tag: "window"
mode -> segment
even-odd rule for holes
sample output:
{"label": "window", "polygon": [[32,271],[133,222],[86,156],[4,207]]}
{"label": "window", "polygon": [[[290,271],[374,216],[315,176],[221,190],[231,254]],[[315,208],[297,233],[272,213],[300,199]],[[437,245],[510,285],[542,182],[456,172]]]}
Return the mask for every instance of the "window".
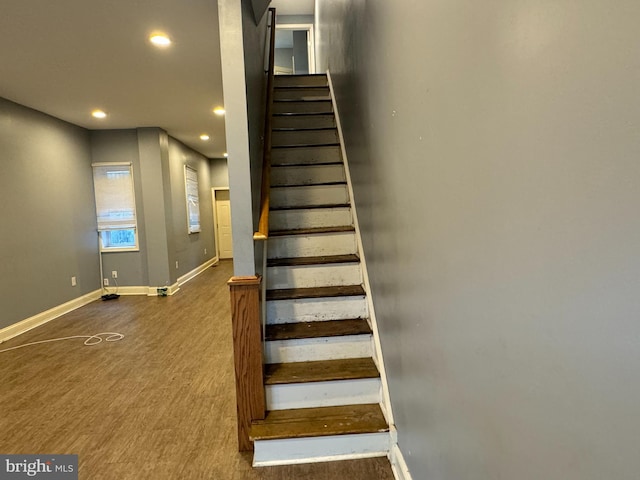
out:
{"label": "window", "polygon": [[200,226],[199,201],[197,171],[190,167],[185,166],[185,183],[186,199],[188,223],[188,233],[196,233],[201,231]]}
{"label": "window", "polygon": [[132,167],[130,163],[102,163],[93,165],[93,171],[98,229],[100,237],[100,245],[101,251],[117,251],[138,250],[137,228],[133,182]]}

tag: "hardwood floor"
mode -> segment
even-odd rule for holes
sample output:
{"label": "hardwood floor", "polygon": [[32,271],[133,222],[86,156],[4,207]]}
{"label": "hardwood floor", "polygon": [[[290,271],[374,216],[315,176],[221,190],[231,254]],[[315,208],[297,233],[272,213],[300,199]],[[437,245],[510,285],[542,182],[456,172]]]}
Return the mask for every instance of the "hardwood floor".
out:
{"label": "hardwood floor", "polygon": [[341,480],[379,480],[394,479],[387,458],[292,466],[251,468],[251,454],[237,453],[235,402],[228,280],[232,275],[231,261],[223,261],[182,287],[181,291],[170,297],[124,297],[106,302],[98,301],[61,317],[41,327],[0,345],[0,350],[29,342],[53,338],[110,331],[124,333],[125,339],[88,347],[79,339],[36,345],[0,354],[0,453],[71,453],[79,455],[79,478],[87,480],[165,479],[266,480]]}

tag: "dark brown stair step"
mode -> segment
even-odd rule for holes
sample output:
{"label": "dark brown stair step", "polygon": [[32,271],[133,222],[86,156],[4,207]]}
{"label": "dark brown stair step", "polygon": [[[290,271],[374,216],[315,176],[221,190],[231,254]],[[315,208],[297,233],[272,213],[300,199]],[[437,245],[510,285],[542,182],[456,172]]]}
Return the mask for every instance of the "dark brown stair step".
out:
{"label": "dark brown stair step", "polygon": [[351,319],[320,321],[288,323],[282,324],[271,324],[266,326],[266,339],[267,341],[330,337],[354,335],[362,335],[371,334],[372,332],[366,319],[358,318],[360,319]]}
{"label": "dark brown stair step", "polygon": [[[327,233],[338,233],[355,231],[355,227],[352,225],[345,226],[316,227],[310,228],[301,229],[283,230],[274,230],[269,232],[269,236],[279,236],[302,235],[320,234]],[[300,206],[296,206],[295,209],[301,209],[305,207]],[[337,205],[331,205],[334,207]]]}
{"label": "dark brown stair step", "polygon": [[299,210],[320,209],[325,208],[323,209],[330,208],[348,208],[351,206],[348,204],[321,204],[319,205],[293,206],[288,206],[274,207],[270,208],[270,211],[278,211]]}
{"label": "dark brown stair step", "polygon": [[277,86],[274,90],[274,100],[278,101],[295,100],[307,100],[324,99],[322,100],[330,99],[330,92],[328,86]]}
{"label": "dark brown stair step", "polygon": [[329,164],[342,163],[342,157],[339,145],[324,145],[322,146],[309,146],[292,148],[288,147],[273,148],[271,156],[272,166],[283,165],[300,165]]}
{"label": "dark brown stair step", "polygon": [[347,254],[345,255],[319,256],[311,257],[280,258],[269,259],[267,262],[267,266],[271,267],[280,266],[290,266],[313,265],[327,264],[346,263],[356,263],[360,261],[358,255],[354,254]]}
{"label": "dark brown stair step", "polygon": [[351,380],[371,378],[378,378],[380,375],[376,366],[371,358],[354,358],[346,359],[266,364],[265,369],[265,384],[269,385],[346,380]]}
{"label": "dark brown stair step", "polygon": [[285,87],[308,86],[328,86],[328,80],[326,74],[312,74],[308,75],[276,75],[274,78],[274,83],[276,87]]}
{"label": "dark brown stair step", "polygon": [[361,296],[365,295],[365,291],[361,285],[349,285],[345,286],[337,286],[319,287],[305,288],[279,289],[267,290],[266,295],[266,300],[284,300],[310,298],[340,297],[343,296]]}
{"label": "dark brown stair step", "polygon": [[272,127],[274,131],[280,131],[309,129],[328,128],[335,128],[336,124],[334,114],[328,114],[320,113],[318,114],[282,115],[274,115],[272,119]]}
{"label": "dark brown stair step", "polygon": [[336,181],[313,181],[311,180],[304,183],[299,182],[283,183],[272,184],[271,189],[279,188],[296,187],[323,186],[345,185],[348,183],[344,180]]}
{"label": "dark brown stair step", "polygon": [[273,103],[272,110],[274,114],[293,113],[333,113],[332,101],[328,100],[310,100],[308,101],[274,101]]}
{"label": "dark brown stair step", "polygon": [[328,128],[304,129],[277,131],[272,132],[272,148],[285,147],[297,147],[319,145],[334,145],[339,144],[339,139],[337,131],[335,127]]}
{"label": "dark brown stair step", "polygon": [[250,435],[251,440],[263,440],[325,436],[349,434],[360,434],[385,432],[390,429],[378,404],[365,404],[327,407],[268,411],[264,420],[254,421],[251,428]]}

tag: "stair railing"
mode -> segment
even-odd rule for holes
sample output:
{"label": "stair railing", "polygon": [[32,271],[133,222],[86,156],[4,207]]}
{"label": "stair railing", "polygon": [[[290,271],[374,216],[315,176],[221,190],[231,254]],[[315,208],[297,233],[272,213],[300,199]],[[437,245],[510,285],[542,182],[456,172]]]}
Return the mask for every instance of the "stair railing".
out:
{"label": "stair railing", "polygon": [[275,22],[276,8],[269,8],[270,19],[269,30],[269,54],[267,74],[267,81],[266,104],[264,128],[264,143],[261,188],[260,214],[257,233],[256,231],[253,236],[254,240],[265,240],[268,238],[269,226],[269,207],[270,185],[271,153],[272,142],[271,139],[273,98],[274,84],[275,38]]}

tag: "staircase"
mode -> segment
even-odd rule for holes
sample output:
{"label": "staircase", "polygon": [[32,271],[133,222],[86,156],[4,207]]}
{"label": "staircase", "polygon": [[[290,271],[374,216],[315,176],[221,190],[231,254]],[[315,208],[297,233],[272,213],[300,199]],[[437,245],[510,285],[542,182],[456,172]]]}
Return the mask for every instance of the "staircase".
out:
{"label": "staircase", "polygon": [[264,420],[253,422],[250,435],[254,443],[254,462],[256,466],[320,461],[388,455],[390,445],[389,425],[381,408],[381,379],[375,360],[375,351],[349,193],[326,74],[302,76],[276,76],[274,89],[269,237],[267,249],[266,298],[267,322],[265,338],[265,386],[268,412]]}

